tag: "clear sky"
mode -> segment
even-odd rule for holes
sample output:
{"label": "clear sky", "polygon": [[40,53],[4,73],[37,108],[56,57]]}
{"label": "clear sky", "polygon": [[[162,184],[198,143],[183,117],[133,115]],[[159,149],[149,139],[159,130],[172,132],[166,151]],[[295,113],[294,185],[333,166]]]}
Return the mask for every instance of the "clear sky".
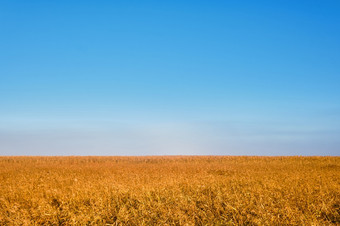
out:
{"label": "clear sky", "polygon": [[340,1],[79,1],[0,1],[0,155],[189,155],[340,155]]}

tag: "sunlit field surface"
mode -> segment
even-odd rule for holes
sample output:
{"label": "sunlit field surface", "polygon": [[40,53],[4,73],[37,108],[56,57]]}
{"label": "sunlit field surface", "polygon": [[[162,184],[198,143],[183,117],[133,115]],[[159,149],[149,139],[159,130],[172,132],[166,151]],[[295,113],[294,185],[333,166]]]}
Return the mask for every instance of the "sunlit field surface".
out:
{"label": "sunlit field surface", "polygon": [[249,157],[207,156],[197,157],[174,156],[170,157],[0,157],[0,225],[36,224],[53,225],[59,224],[139,225],[215,225],[252,224],[257,225],[296,224],[319,225],[340,224],[340,157]]}

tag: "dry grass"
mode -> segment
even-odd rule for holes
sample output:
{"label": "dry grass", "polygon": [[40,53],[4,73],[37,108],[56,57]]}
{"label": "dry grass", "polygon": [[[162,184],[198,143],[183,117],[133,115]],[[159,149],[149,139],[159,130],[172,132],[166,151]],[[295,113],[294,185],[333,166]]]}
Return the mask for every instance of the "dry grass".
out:
{"label": "dry grass", "polygon": [[237,224],[268,225],[287,224],[298,225],[305,224],[309,225],[340,224],[340,157],[215,157],[211,156],[197,157],[172,157],[0,157],[0,225],[34,224],[55,225],[83,224],[165,225],[220,225]]}

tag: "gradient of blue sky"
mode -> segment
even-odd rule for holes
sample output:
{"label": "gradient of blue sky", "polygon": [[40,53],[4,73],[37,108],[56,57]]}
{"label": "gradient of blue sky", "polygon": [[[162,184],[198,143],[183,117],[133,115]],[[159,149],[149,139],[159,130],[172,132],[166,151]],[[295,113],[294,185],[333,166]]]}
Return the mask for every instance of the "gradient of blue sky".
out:
{"label": "gradient of blue sky", "polygon": [[340,155],[340,1],[334,1],[36,1],[0,1],[0,155],[135,155],[180,154],[258,155]]}

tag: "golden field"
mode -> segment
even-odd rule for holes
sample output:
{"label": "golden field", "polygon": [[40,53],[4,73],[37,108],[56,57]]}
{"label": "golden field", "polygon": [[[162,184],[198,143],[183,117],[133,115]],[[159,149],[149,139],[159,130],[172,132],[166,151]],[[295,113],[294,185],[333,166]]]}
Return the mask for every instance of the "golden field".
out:
{"label": "golden field", "polygon": [[256,225],[340,225],[340,157],[242,157],[220,156],[159,156],[157,157],[0,157],[0,225],[148,225],[241,225],[245,224]]}

